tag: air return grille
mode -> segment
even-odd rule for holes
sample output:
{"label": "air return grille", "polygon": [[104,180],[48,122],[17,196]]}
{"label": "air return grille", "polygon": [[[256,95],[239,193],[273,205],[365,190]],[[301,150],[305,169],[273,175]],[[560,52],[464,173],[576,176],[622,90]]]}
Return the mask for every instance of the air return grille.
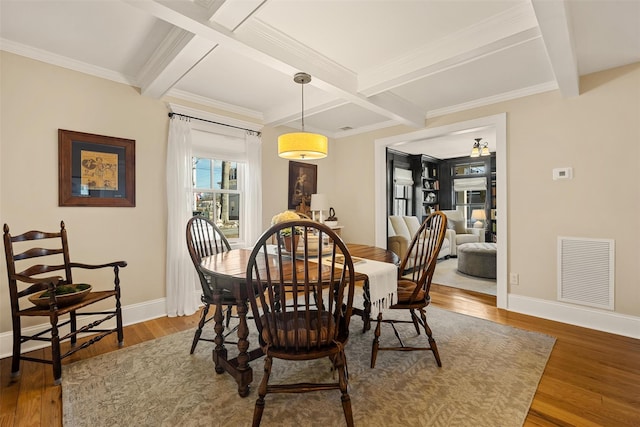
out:
{"label": "air return grille", "polygon": [[606,239],[591,239],[567,237],[558,237],[558,300],[612,310],[614,309],[614,241]]}

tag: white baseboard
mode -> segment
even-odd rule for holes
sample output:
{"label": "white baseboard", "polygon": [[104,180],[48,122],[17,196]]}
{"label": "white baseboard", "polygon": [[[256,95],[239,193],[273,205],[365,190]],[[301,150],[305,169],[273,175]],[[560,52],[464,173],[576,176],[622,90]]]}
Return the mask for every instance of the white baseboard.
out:
{"label": "white baseboard", "polygon": [[[508,310],[515,312],[588,328],[638,339],[640,339],[640,318],[592,308],[516,295],[508,294]],[[142,322],[167,315],[165,297],[147,302],[123,306],[123,322],[125,326]],[[11,331],[0,334],[0,358],[10,357],[12,353],[12,332]],[[50,344],[42,342],[30,341],[22,345],[22,353],[47,346]],[[24,333],[33,334],[48,328],[48,324],[43,324],[25,328]],[[109,327],[115,326],[115,320],[111,319]],[[92,321],[92,318],[86,318],[83,323]]]}
{"label": "white baseboard", "polygon": [[[162,298],[141,303],[135,304],[122,307],[123,319],[123,323],[125,326],[138,323],[167,315],[166,304],[166,299]],[[10,357],[12,354],[13,340],[13,336],[11,331],[0,334],[0,358]],[[21,346],[22,353],[49,346],[48,342],[29,341]],[[49,328],[49,323],[37,325],[22,329],[24,334],[32,335]],[[77,323],[79,327],[89,323],[100,317],[97,316],[85,317]],[[105,327],[110,328],[115,327],[115,319],[111,319],[104,323]]]}
{"label": "white baseboard", "polygon": [[601,331],[633,338],[640,339],[640,317],[631,316],[590,307],[586,307],[565,303],[509,294],[508,299],[508,311],[515,312],[551,320]]}

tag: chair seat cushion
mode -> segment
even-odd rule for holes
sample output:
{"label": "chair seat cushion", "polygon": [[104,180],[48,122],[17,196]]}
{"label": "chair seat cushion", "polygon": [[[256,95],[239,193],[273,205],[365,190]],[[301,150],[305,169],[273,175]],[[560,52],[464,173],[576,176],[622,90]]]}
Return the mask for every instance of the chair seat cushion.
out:
{"label": "chair seat cushion", "polygon": [[332,316],[327,313],[322,313],[320,320],[321,323],[318,329],[318,313],[315,309],[309,312],[311,318],[307,324],[306,313],[301,312],[296,315],[294,312],[280,313],[276,315],[276,321],[274,326],[271,315],[262,315],[260,318],[263,326],[262,335],[263,340],[270,345],[275,347],[312,346],[331,344],[333,341],[335,333],[335,323]]}
{"label": "chair seat cushion", "polygon": [[[398,302],[409,302],[414,291],[417,285],[416,283],[410,280],[406,279],[399,279],[397,286],[397,294]],[[425,296],[424,289],[420,289],[415,300],[416,301],[424,300]]]}

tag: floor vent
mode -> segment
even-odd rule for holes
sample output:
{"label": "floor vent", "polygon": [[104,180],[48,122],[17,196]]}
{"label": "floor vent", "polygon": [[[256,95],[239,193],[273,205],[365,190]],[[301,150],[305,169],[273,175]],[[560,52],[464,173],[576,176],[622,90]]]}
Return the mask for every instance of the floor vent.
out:
{"label": "floor vent", "polygon": [[614,241],[607,239],[593,239],[566,237],[558,237],[558,300],[573,303],[612,310],[614,309]]}

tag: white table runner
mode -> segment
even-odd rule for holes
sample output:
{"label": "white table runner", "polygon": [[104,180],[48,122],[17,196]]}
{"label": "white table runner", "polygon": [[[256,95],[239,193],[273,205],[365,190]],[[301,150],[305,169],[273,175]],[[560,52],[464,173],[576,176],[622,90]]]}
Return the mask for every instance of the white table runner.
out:
{"label": "white table runner", "polygon": [[[389,306],[396,300],[397,294],[397,280],[398,270],[395,264],[354,257],[352,257],[354,264],[354,268],[357,273],[365,274],[368,278],[369,282],[369,292],[371,304],[381,309]],[[325,258],[324,263],[330,263],[330,260]]]}

